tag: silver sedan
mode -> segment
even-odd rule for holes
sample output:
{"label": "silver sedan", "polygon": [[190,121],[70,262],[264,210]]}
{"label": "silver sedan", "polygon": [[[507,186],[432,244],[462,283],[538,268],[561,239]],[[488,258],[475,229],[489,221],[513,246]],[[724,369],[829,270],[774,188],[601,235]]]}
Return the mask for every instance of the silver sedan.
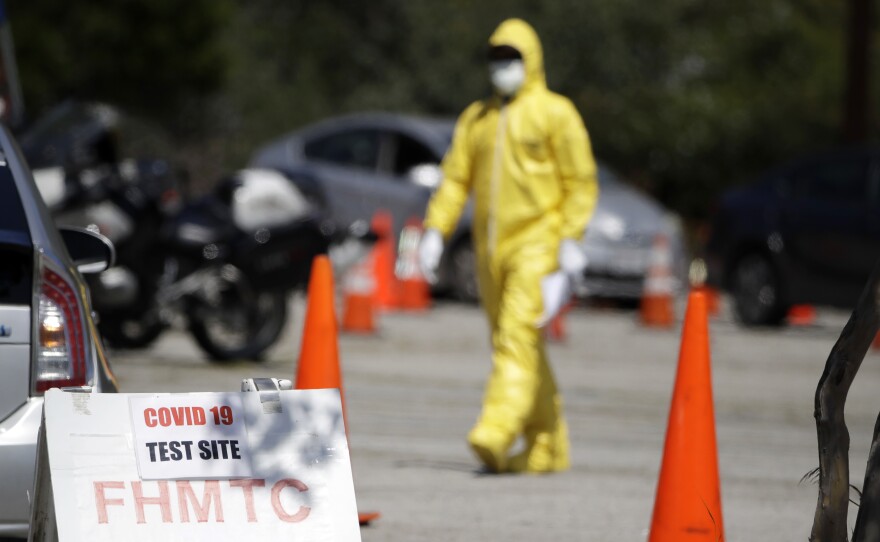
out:
{"label": "silver sedan", "polygon": [[[441,179],[439,164],[451,142],[455,120],[388,113],[364,113],[331,118],[287,134],[259,148],[252,156],[250,166],[280,169],[341,228],[359,220],[368,222],[380,209],[392,213],[395,232],[399,233],[409,218],[423,218],[430,195]],[[668,270],[674,283],[681,285],[687,268],[687,255],[678,219],[654,200],[625,183],[606,167],[599,165],[600,197],[595,215],[583,240],[589,263],[582,282],[576,286],[577,295],[638,301],[658,237],[665,237],[668,250]],[[470,238],[470,211],[468,207],[446,250],[441,265],[438,289],[448,291],[460,299],[474,301],[478,298],[474,256]]]}

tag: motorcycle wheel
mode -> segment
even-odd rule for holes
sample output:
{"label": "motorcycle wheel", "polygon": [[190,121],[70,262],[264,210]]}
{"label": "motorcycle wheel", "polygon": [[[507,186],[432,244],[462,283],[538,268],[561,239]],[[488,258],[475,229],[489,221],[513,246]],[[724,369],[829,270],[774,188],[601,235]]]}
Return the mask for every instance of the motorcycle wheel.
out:
{"label": "motorcycle wheel", "polygon": [[109,346],[121,349],[143,349],[152,344],[164,331],[165,325],[156,318],[130,318],[108,315],[101,319],[98,325],[99,331]]}
{"label": "motorcycle wheel", "polygon": [[211,306],[201,303],[189,316],[190,331],[198,344],[212,361],[223,362],[238,359],[249,359],[255,361],[262,361],[262,356],[277,340],[284,328],[287,318],[287,294],[282,291],[261,291],[249,296],[243,295],[241,290],[235,287],[224,290],[218,306]]}

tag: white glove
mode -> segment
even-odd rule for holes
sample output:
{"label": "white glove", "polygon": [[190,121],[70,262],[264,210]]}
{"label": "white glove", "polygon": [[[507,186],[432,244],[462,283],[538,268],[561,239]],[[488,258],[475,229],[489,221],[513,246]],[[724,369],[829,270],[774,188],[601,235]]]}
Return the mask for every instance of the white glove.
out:
{"label": "white glove", "polygon": [[560,270],[545,276],[541,282],[541,290],[544,309],[542,314],[538,319],[536,323],[537,327],[541,328],[547,325],[554,317],[558,315],[570,298],[572,293],[571,278],[564,272]]}
{"label": "white glove", "polygon": [[437,271],[443,251],[443,238],[441,233],[435,229],[427,229],[423,235],[419,247],[419,265],[423,276],[429,283],[434,284],[437,282]]}
{"label": "white glove", "polygon": [[572,277],[578,277],[583,273],[587,265],[587,258],[577,241],[573,239],[568,238],[561,241],[558,256],[558,261],[560,269],[566,274]]}

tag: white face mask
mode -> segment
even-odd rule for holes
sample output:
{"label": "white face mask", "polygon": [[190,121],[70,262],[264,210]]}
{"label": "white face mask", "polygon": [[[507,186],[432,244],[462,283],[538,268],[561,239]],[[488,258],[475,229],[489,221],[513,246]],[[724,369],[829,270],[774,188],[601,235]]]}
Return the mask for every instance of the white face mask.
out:
{"label": "white face mask", "polygon": [[504,96],[511,96],[517,92],[522,86],[525,81],[525,68],[522,60],[511,60],[493,61],[489,63],[489,67],[490,77],[492,84],[499,93]]}

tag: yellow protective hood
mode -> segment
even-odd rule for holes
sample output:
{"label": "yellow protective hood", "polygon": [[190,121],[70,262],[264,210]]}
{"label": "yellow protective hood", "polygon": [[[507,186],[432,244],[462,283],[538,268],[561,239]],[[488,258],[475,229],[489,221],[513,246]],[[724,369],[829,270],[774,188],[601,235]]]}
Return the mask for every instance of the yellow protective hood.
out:
{"label": "yellow protective hood", "polygon": [[490,37],[490,46],[511,46],[521,53],[526,73],[525,85],[510,99],[502,100],[498,93],[473,103],[459,116],[452,143],[442,163],[444,179],[431,201],[426,214],[425,227],[436,229],[449,239],[469,197],[473,197],[473,238],[480,266],[490,261],[500,262],[509,255],[518,254],[523,246],[541,246],[548,258],[533,261],[547,273],[554,271],[558,246],[562,238],[580,239],[592,214],[597,198],[596,168],[587,133],[580,115],[570,100],[546,89],[541,45],[534,30],[522,20],[510,19],[502,23]]}
{"label": "yellow protective hood", "polygon": [[507,45],[516,49],[521,53],[526,71],[526,80],[524,84],[524,89],[539,87],[546,87],[546,84],[541,43],[535,30],[527,23],[521,19],[513,18],[502,22],[490,37],[489,42],[491,46]]}

